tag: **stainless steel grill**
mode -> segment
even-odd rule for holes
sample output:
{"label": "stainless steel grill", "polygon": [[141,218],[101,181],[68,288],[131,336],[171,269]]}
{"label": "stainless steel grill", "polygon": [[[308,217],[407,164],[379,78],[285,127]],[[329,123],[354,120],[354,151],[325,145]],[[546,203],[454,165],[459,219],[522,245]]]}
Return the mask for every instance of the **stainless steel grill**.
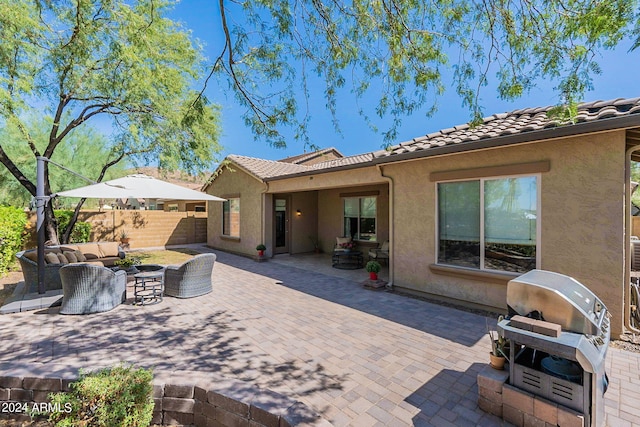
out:
{"label": "stainless steel grill", "polygon": [[498,324],[498,329],[510,342],[510,384],[585,414],[585,426],[604,426],[604,396],[607,386],[607,377],[605,371],[605,360],[610,340],[609,315],[605,306],[589,289],[571,277],[544,270],[533,270],[510,281],[507,288],[507,304],[509,308],[509,316]]}

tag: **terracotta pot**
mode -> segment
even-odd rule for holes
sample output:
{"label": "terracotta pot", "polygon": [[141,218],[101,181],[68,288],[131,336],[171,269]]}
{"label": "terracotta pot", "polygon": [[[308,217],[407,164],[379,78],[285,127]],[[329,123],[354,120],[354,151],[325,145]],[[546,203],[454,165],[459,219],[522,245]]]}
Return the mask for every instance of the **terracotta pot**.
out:
{"label": "terracotta pot", "polygon": [[491,351],[490,353],[490,363],[491,367],[497,370],[503,370],[506,360],[506,358],[502,356],[495,356]]}
{"label": "terracotta pot", "polygon": [[378,278],[378,274],[375,272],[371,272],[369,273],[370,275],[370,279],[373,280],[377,280]]}
{"label": "terracotta pot", "polygon": [[122,244],[128,244],[130,239],[128,238],[121,238],[120,240]]}
{"label": "terracotta pot", "polygon": [[260,250],[259,249],[258,254],[260,257],[264,256],[264,250]]}

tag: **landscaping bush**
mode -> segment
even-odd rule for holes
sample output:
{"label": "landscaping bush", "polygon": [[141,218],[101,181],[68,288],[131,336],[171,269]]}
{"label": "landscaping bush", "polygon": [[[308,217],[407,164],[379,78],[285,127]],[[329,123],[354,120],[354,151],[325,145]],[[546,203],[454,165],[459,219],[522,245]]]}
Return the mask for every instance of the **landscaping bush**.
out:
{"label": "landscaping bush", "polygon": [[[68,242],[63,243],[84,243],[89,242],[91,230],[91,224],[87,222],[76,221]],[[74,212],[70,210],[55,210],[54,212],[58,225],[58,236],[60,239],[66,231]]]}
{"label": "landscaping bush", "polygon": [[8,206],[0,206],[0,276],[3,276],[8,271],[10,266],[15,262],[15,254],[21,250],[26,236],[25,228],[28,222],[25,212],[19,208]]}
{"label": "landscaping bush", "polygon": [[125,427],[147,427],[151,422],[154,405],[152,397],[152,372],[143,368],[135,369],[129,366],[121,365],[90,373],[81,372],[79,380],[71,384],[69,392],[57,393],[50,394],[51,403],[56,407],[63,408],[72,408],[68,411],[55,411],[50,413],[49,421],[54,422],[57,427],[87,426],[104,427],[120,426]]}

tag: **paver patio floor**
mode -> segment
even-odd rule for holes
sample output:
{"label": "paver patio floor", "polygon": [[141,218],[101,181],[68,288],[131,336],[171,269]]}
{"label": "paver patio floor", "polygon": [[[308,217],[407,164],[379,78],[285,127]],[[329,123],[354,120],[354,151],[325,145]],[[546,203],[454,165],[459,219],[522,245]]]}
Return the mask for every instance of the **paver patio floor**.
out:
{"label": "paver patio floor", "polygon": [[[301,400],[337,426],[415,425],[500,426],[503,421],[477,408],[476,374],[487,365],[489,346],[485,317],[383,291],[366,290],[356,281],[273,262],[257,263],[248,259],[216,251],[218,256],[213,275],[214,292],[202,297],[184,300],[166,297],[161,304],[141,307],[131,305],[131,301],[110,312],[84,316],[62,316],[56,308],[0,316],[0,375],[11,375],[11,368],[38,371],[103,367],[124,361],[152,368],[159,376],[178,371],[196,371],[203,376],[239,378]],[[610,426],[638,425],[640,394],[640,355],[611,348],[607,363],[611,382],[606,403]]]}

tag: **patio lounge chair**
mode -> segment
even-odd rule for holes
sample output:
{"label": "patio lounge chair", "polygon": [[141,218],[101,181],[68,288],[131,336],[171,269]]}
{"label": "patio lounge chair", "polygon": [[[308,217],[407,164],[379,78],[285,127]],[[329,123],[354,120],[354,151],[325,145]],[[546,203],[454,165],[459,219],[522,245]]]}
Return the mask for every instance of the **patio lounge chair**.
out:
{"label": "patio lounge chair", "polygon": [[165,295],[181,298],[190,298],[206,294],[212,291],[212,271],[216,258],[216,254],[200,254],[178,266],[168,266],[165,271],[164,281],[165,291]]}
{"label": "patio lounge chair", "polygon": [[61,267],[59,271],[63,292],[63,296],[60,314],[85,314],[109,311],[126,301],[126,273],[122,270],[115,272],[106,267],[89,264],[80,263],[78,264],[68,264]]}
{"label": "patio lounge chair", "polygon": [[388,263],[389,257],[389,240],[383,242],[381,246],[377,248],[370,249],[368,254],[369,256],[369,260],[373,260],[377,261],[381,263]]}

